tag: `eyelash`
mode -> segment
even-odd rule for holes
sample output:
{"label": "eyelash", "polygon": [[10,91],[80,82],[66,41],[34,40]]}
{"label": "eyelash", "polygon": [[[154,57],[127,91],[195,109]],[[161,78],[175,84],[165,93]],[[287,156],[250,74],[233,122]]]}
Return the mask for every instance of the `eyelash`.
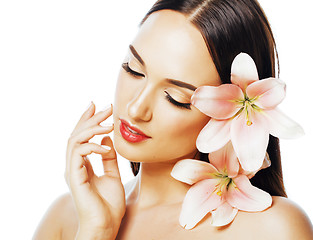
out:
{"label": "eyelash", "polygon": [[[171,103],[180,108],[191,109],[190,106],[192,104],[188,103],[181,103],[175,100],[165,91],[166,95],[165,98]],[[144,77],[146,76],[142,74],[134,71],[130,68],[128,62],[124,62],[126,63],[122,63],[122,68],[127,72],[133,76],[136,77]]]}
{"label": "eyelash", "polygon": [[165,91],[166,95],[167,96],[165,96],[168,101],[180,108],[192,109],[191,108],[190,106],[192,105],[189,103],[182,103],[178,102],[175,100]]}
{"label": "eyelash", "polygon": [[123,63],[122,64],[122,68],[127,72],[131,74],[132,76],[137,77],[144,77],[146,76],[142,74],[134,71],[129,67],[129,63],[127,62]]}

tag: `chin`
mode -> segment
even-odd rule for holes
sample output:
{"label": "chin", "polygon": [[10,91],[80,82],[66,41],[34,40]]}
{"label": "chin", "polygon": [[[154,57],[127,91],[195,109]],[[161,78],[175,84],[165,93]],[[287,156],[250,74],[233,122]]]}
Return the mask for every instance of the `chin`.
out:
{"label": "chin", "polygon": [[147,150],[146,146],[143,146],[145,142],[137,143],[132,143],[128,142],[121,136],[119,132],[114,131],[113,139],[114,143],[114,146],[117,153],[124,158],[132,162],[141,162],[145,161],[146,162],[151,156],[150,152],[148,155],[146,154]]}

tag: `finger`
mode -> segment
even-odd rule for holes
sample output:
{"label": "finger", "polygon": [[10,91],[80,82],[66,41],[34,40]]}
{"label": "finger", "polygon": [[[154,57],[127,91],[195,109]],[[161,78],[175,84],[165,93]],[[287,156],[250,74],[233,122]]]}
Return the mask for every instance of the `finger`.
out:
{"label": "finger", "polygon": [[95,106],[93,102],[91,101],[90,105],[89,106],[82,115],[76,125],[71,135],[73,135],[80,126],[94,115],[95,111]]}
{"label": "finger", "polygon": [[77,125],[82,122],[86,121],[87,120],[93,116],[95,112],[95,104],[93,102],[92,100],[89,106],[82,115],[80,119],[79,120]]}
{"label": "finger", "polygon": [[72,160],[72,155],[74,150],[77,146],[75,145],[87,143],[92,137],[98,134],[105,134],[110,133],[114,129],[113,125],[104,127],[97,125],[91,129],[87,129],[83,132],[81,133],[77,136],[71,136],[69,140],[68,139],[68,143],[66,155],[66,169],[65,174],[66,176],[70,168],[70,163]]}
{"label": "finger", "polygon": [[78,204],[78,206],[84,203],[85,202],[81,202],[86,198],[84,197],[89,196],[91,195],[93,191],[90,182],[90,176],[86,165],[84,165],[77,171],[76,171],[69,176],[68,185],[73,196],[74,201]]}
{"label": "finger", "polygon": [[[106,154],[111,151],[111,146],[99,145],[95,143],[85,143],[77,146],[73,151],[73,156],[75,155],[77,156],[84,157],[91,154],[92,153],[101,154]],[[75,163],[75,161],[72,161],[71,164],[71,169],[79,169],[83,164],[84,166],[84,160],[82,157],[82,161],[78,163],[79,162]]]}
{"label": "finger", "polygon": [[69,170],[69,162],[71,158],[72,152],[75,147],[76,144],[86,143],[87,142],[93,137],[96,135],[101,134],[105,134],[110,133],[114,129],[113,125],[111,126],[100,126],[98,125],[90,129],[87,129],[76,136],[71,136],[69,140],[68,139],[68,143],[66,155],[66,166]]}
{"label": "finger", "polygon": [[103,145],[111,147],[111,149],[108,153],[104,154],[102,154],[102,161],[105,175],[111,175],[109,176],[120,178],[120,175],[117,160],[116,153],[114,149],[113,143],[110,137],[108,136],[106,136],[102,139],[101,144],[102,145]]}
{"label": "finger", "polygon": [[85,163],[85,167],[86,167],[89,180],[95,176],[93,169],[93,168],[90,161],[88,157],[86,157],[88,156],[84,157]]}
{"label": "finger", "polygon": [[105,109],[104,110],[97,113],[92,117],[86,121],[86,127],[100,124],[102,122],[112,115],[113,110],[112,108],[112,104],[110,104],[110,106]]}
{"label": "finger", "polygon": [[87,142],[93,137],[96,135],[105,134],[107,134],[113,131],[114,127],[113,124],[111,125],[103,126],[97,125],[93,127],[86,129],[82,130],[79,134],[78,132],[77,135],[74,135],[72,136],[70,141],[73,143],[83,143]]}
{"label": "finger", "polygon": [[82,159],[82,164],[80,169],[71,174],[67,177],[67,182],[70,188],[73,195],[78,197],[78,199],[82,199],[85,197],[84,196],[88,195],[92,192],[91,179],[95,177],[97,177],[94,173],[91,163],[87,156],[82,156],[84,157],[75,156],[79,158],[77,159],[72,159],[75,161],[81,161]]}
{"label": "finger", "polygon": [[95,114],[88,119],[81,121],[79,121],[72,133],[71,136],[76,135],[85,129],[98,125],[112,115],[113,110],[112,107],[112,103],[110,106],[103,111],[101,111]]}
{"label": "finger", "polygon": [[107,153],[110,151],[107,146],[101,146],[97,144],[93,143],[85,143],[79,145],[74,149],[70,160],[69,161],[69,173],[70,177],[75,175],[77,172],[81,172],[86,163],[84,159],[82,158],[92,153],[103,154]]}

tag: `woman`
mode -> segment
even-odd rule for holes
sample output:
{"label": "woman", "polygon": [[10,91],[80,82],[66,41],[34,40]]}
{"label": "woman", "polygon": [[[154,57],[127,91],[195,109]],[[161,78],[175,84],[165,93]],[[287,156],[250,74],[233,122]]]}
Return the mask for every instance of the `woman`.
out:
{"label": "woman", "polygon": [[[212,238],[227,239],[231,236],[235,239],[266,239],[313,239],[312,226],[303,212],[286,198],[282,177],[278,139],[271,136],[267,150],[272,166],[260,171],[250,180],[254,186],[264,190],[273,196],[273,204],[269,209],[256,213],[240,212],[232,223],[222,228],[215,228],[210,225],[209,214],[190,231],[179,226],[178,220],[183,200],[190,186],[176,180],[170,175],[175,163],[183,159],[194,159],[207,160],[207,155],[199,152],[196,146],[196,141],[200,132],[210,119],[191,104],[191,96],[198,87],[207,85],[216,86],[230,82],[231,64],[236,55],[242,52],[249,54],[255,61],[260,79],[275,76],[275,44],[271,30],[264,14],[258,3],[253,0],[169,1],[157,1],[143,20],[139,32],[129,47],[128,54],[123,62],[116,89],[116,96],[114,106],[95,114],[95,106],[93,102],[82,116],[68,141],[66,177],[71,193],[58,199],[48,212],[36,232],[34,239],[203,239]],[[115,150],[131,162],[136,179],[124,187],[121,182]],[[105,176],[99,177],[94,175],[90,162],[86,156],[91,153],[102,154]],[[95,135],[110,133],[114,128],[114,145],[108,136],[104,137],[100,146],[88,141]],[[114,126],[103,127],[99,125],[113,113]]]}

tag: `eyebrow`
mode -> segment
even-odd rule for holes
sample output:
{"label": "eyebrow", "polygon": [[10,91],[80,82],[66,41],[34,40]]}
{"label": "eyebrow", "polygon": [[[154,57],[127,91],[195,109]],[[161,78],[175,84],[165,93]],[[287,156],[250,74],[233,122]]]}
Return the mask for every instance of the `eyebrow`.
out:
{"label": "eyebrow", "polygon": [[[165,80],[169,83],[177,86],[189,89],[193,91],[194,91],[198,88],[193,85],[177,80],[173,79],[166,78]],[[133,45],[129,45],[129,47],[132,53],[137,60],[144,66],[145,66],[145,63],[138,53],[135,49]]]}
{"label": "eyebrow", "polygon": [[138,53],[133,46],[134,45],[129,45],[129,47],[132,53],[137,60],[144,66],[145,66],[145,63]]}
{"label": "eyebrow", "polygon": [[166,78],[166,81],[174,85],[185,88],[189,89],[193,91],[195,91],[197,88],[193,85],[177,80],[171,79]]}

